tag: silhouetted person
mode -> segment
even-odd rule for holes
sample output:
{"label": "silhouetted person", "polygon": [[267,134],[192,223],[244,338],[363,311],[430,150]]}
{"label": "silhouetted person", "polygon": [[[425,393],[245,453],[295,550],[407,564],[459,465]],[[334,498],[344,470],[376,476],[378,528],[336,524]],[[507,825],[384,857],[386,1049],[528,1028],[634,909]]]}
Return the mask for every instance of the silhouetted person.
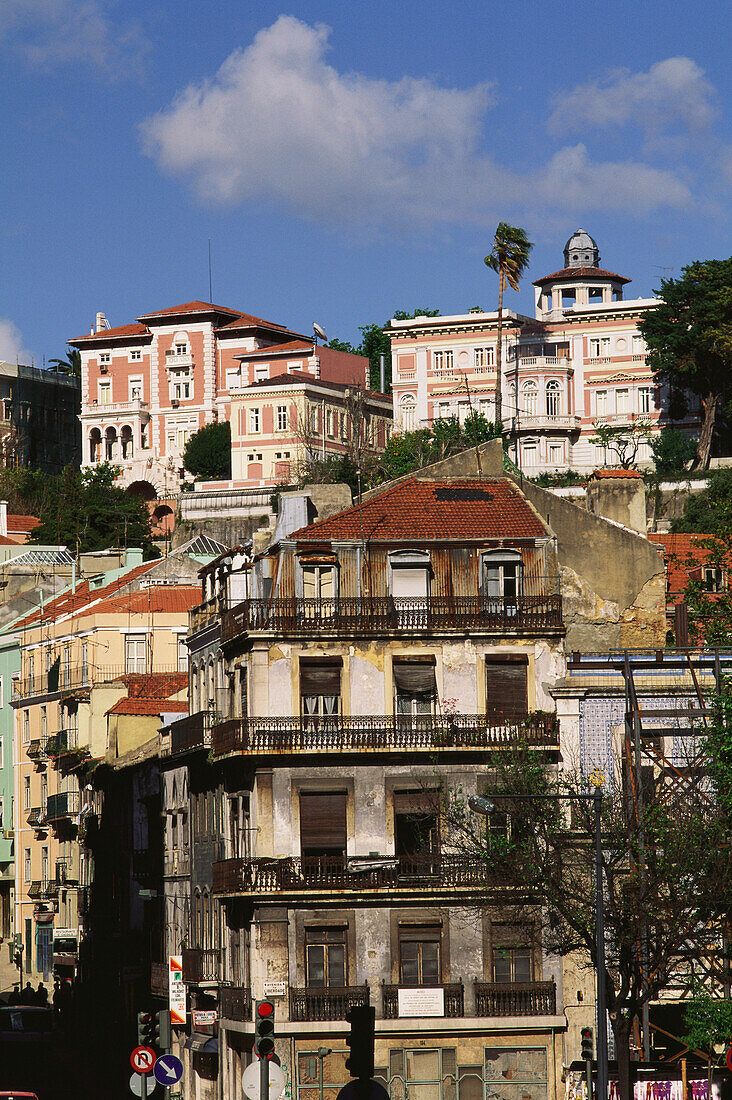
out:
{"label": "silhouetted person", "polygon": [[40,981],[38,987],[35,993],[35,1003],[40,1006],[48,1006],[48,993],[45,985]]}
{"label": "silhouetted person", "polygon": [[20,999],[20,1003],[27,1005],[33,1005],[35,1002],[35,992],[30,981],[28,981],[21,994]]}
{"label": "silhouetted person", "polygon": [[19,984],[15,984],[13,989],[9,996],[8,1001],[8,1005],[16,1005],[21,1003],[21,996],[20,991]]}

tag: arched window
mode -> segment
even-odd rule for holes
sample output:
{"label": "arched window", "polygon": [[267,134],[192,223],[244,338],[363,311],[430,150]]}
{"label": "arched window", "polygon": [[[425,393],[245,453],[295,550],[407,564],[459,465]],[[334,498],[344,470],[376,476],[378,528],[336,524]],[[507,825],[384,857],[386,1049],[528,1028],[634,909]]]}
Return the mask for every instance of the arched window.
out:
{"label": "arched window", "polygon": [[523,413],[529,416],[536,416],[538,403],[538,387],[536,382],[532,380],[528,380],[523,383],[521,388],[522,398],[522,409]]}
{"label": "arched window", "polygon": [[553,417],[561,415],[561,383],[556,380],[549,380],[546,385],[546,410],[547,416]]}
{"label": "arched window", "polygon": [[198,680],[198,669],[196,665],[191,665],[190,675],[191,693],[191,714],[195,714],[201,709],[199,705]]}
{"label": "arched window", "polygon": [[128,425],[124,425],[121,429],[120,437],[122,458],[125,459],[131,459],[133,456],[133,437],[132,428]]}
{"label": "arched window", "polygon": [[117,433],[115,428],[111,426],[105,430],[105,459],[109,461],[114,459],[116,457],[117,439]]}
{"label": "arched window", "polygon": [[213,658],[211,658],[208,667],[208,682],[207,705],[215,707],[216,698],[215,693],[215,668]]}
{"label": "arched window", "polygon": [[101,460],[102,440],[102,436],[99,428],[93,428],[90,433],[89,442],[90,452],[90,462],[95,463]]}
{"label": "arched window", "polygon": [[400,424],[403,431],[411,431],[415,429],[416,423],[416,401],[413,394],[404,394],[400,400]]}

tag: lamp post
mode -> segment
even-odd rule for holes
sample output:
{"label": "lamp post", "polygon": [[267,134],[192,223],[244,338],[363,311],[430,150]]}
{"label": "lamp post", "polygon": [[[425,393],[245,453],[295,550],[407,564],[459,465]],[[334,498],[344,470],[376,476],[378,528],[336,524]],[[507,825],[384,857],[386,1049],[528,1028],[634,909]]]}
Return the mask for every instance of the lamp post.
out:
{"label": "lamp post", "polygon": [[[536,799],[557,800],[567,799],[593,802],[595,839],[595,903],[596,925],[596,975],[597,997],[597,1073],[596,1100],[607,1100],[608,1088],[607,1025],[605,969],[604,907],[601,824],[603,775],[597,771],[589,777],[595,788],[593,793],[531,794],[507,794],[506,798],[532,800]],[[495,805],[489,797],[474,796],[467,799],[470,809],[486,817],[492,815]]]}

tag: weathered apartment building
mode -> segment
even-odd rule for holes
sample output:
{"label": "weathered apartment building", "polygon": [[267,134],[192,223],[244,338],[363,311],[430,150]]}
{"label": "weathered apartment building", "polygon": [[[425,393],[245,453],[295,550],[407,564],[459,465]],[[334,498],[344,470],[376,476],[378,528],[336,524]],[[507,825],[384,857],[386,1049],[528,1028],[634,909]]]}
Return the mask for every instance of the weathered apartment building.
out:
{"label": "weathered apartment building", "polygon": [[177,1035],[186,1063],[186,1097],[242,1096],[241,1073],[252,1054],[252,1001],[266,994],[277,999],[277,1047],[293,1096],[309,1097],[321,1080],[328,1092],[346,1082],[345,1011],[359,1002],[376,1006],[376,1074],[394,1095],[476,1098],[488,1086],[497,1096],[553,1098],[560,1094],[562,1066],[574,1057],[576,1034],[567,1032],[563,964],[545,953],[537,929],[519,920],[509,890],[486,894],[482,868],[459,851],[445,827],[440,805],[447,790],[478,791],[496,748],[524,737],[547,762],[559,761],[563,750],[552,690],[565,674],[567,650],[664,642],[664,578],[662,558],[642,535],[503,475],[500,443],[482,448],[480,477],[472,453],[374,492],[353,508],[314,523],[280,525],[276,539],[227,552],[202,570],[203,603],[190,614],[190,715],[165,730],[164,796],[165,848],[168,951],[182,952],[191,1010],[214,1009],[219,1024]]}
{"label": "weathered apartment building", "polygon": [[[656,384],[647,360],[647,350],[637,324],[656,303],[654,298],[626,298],[628,278],[602,267],[597,242],[581,228],[565,243],[563,267],[534,281],[536,310],[533,318],[504,309],[502,387],[502,420],[512,442],[512,457],[527,475],[571,469],[589,473],[596,467],[616,463],[618,457],[594,441],[598,423],[632,431],[646,425],[638,446],[639,461],[651,462],[650,440],[669,419],[667,396]],[[392,384],[395,431],[429,426],[437,419],[456,416],[463,420],[471,409],[495,420],[497,314],[476,310],[460,315],[390,321],[393,370]],[[700,424],[699,405],[692,398],[688,415],[678,425],[692,432]]]}

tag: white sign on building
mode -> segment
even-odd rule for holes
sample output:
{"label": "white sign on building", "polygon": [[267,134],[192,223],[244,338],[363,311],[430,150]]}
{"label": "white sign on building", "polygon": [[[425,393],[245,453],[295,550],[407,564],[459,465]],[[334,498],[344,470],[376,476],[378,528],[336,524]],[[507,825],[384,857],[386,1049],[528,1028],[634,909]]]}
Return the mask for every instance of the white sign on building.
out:
{"label": "white sign on building", "polygon": [[398,1017],[441,1017],[445,1015],[444,1002],[444,988],[398,988]]}
{"label": "white sign on building", "polygon": [[172,1025],[185,1025],[187,1012],[186,995],[186,989],[182,975],[182,955],[169,955],[169,1001]]}

